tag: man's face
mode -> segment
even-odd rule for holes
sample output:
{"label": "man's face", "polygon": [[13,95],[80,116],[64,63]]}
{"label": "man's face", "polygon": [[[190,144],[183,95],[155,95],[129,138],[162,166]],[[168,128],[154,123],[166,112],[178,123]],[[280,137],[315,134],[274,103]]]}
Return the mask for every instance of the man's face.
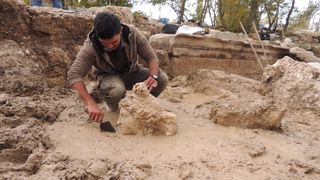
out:
{"label": "man's face", "polygon": [[121,40],[121,31],[120,33],[113,36],[112,38],[108,39],[101,39],[99,38],[100,43],[105,47],[107,51],[111,51],[115,50],[119,47]]}

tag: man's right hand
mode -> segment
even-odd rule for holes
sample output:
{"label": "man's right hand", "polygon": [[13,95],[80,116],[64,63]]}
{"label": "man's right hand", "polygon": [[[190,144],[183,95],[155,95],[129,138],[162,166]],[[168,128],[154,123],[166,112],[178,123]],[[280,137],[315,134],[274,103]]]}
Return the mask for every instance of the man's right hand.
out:
{"label": "man's right hand", "polygon": [[102,122],[103,117],[103,113],[97,105],[93,98],[91,97],[86,88],[83,82],[81,81],[79,82],[77,82],[72,85],[72,88],[76,90],[79,94],[80,98],[84,103],[86,105],[86,109],[89,115],[89,120],[97,122]]}
{"label": "man's right hand", "polygon": [[103,113],[98,106],[94,103],[90,103],[86,106],[89,116],[89,120],[94,121],[99,123],[102,122],[104,114]]}

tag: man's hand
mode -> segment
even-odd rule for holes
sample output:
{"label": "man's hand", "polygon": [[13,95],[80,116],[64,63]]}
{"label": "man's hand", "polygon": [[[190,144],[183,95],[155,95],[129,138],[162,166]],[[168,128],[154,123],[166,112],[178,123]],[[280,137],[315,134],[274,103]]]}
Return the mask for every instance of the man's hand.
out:
{"label": "man's hand", "polygon": [[157,76],[159,72],[159,60],[155,59],[149,62],[149,76],[144,82],[147,86],[148,90],[149,88],[149,93],[153,88],[157,87],[158,83],[157,80],[158,82],[158,76]]}
{"label": "man's hand", "polygon": [[90,103],[86,106],[89,116],[89,120],[94,121],[99,123],[102,122],[104,114],[103,113],[98,106],[94,103]]}
{"label": "man's hand", "polygon": [[90,95],[87,90],[83,82],[81,81],[79,82],[77,82],[72,85],[72,88],[76,90],[79,94],[80,98],[84,103],[86,105],[86,109],[89,115],[89,120],[97,122],[101,122],[103,118],[103,113],[97,105],[96,103]]}
{"label": "man's hand", "polygon": [[148,77],[144,82],[146,85],[149,91],[150,92],[153,88],[157,87],[158,84],[156,79],[152,78],[153,77]]}

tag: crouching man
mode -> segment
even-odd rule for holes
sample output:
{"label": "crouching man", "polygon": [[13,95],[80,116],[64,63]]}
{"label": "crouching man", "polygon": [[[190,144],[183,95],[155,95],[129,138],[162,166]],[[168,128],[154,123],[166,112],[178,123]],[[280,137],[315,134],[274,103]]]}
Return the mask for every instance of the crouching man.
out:
{"label": "crouching man", "polygon": [[[163,71],[159,69],[159,61],[155,53],[150,44],[143,34],[136,28],[120,23],[119,19],[114,14],[108,13],[98,13],[94,20],[94,26],[77,55],[75,60],[68,71],[66,85],[77,91],[81,99],[86,106],[89,115],[89,119],[96,122],[101,122],[103,118],[103,113],[93,98],[88,92],[83,79],[93,67],[97,81],[97,90],[101,97],[105,101],[112,111],[117,111],[121,99],[125,97],[126,90],[131,90],[134,84],[138,82],[144,82],[149,89],[151,94],[156,97],[165,89],[168,81],[168,77]],[[144,67],[138,63],[138,55],[148,63],[148,68]]]}

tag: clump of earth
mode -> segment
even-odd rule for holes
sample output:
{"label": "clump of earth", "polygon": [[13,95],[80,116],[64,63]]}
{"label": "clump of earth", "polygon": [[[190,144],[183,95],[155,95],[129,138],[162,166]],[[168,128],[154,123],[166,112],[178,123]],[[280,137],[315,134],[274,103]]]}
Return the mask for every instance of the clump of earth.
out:
{"label": "clump of earth", "polygon": [[[1,41],[1,60],[0,125],[0,176],[6,179],[27,178],[41,179],[49,177],[63,179],[67,178],[102,179],[116,178],[151,179],[157,178],[170,179],[222,179],[251,177],[257,179],[266,178],[297,179],[316,179],[320,177],[319,132],[319,70],[305,63],[295,61],[289,57],[279,60],[276,64],[265,69],[264,81],[259,81],[220,71],[200,70],[185,76],[178,76],[172,79],[164,93],[157,100],[161,109],[176,115],[177,134],[170,136],[160,135],[144,136],[143,134],[125,135],[118,133],[99,132],[99,124],[88,122],[85,108],[75,93],[68,89],[48,86],[48,80],[38,72],[43,67],[26,54],[24,49],[12,41]],[[119,114],[107,111],[106,103],[99,104],[106,112],[104,121],[110,121],[118,131]],[[87,86],[92,87],[94,83],[87,80]],[[275,117],[276,121],[268,121]]]}

